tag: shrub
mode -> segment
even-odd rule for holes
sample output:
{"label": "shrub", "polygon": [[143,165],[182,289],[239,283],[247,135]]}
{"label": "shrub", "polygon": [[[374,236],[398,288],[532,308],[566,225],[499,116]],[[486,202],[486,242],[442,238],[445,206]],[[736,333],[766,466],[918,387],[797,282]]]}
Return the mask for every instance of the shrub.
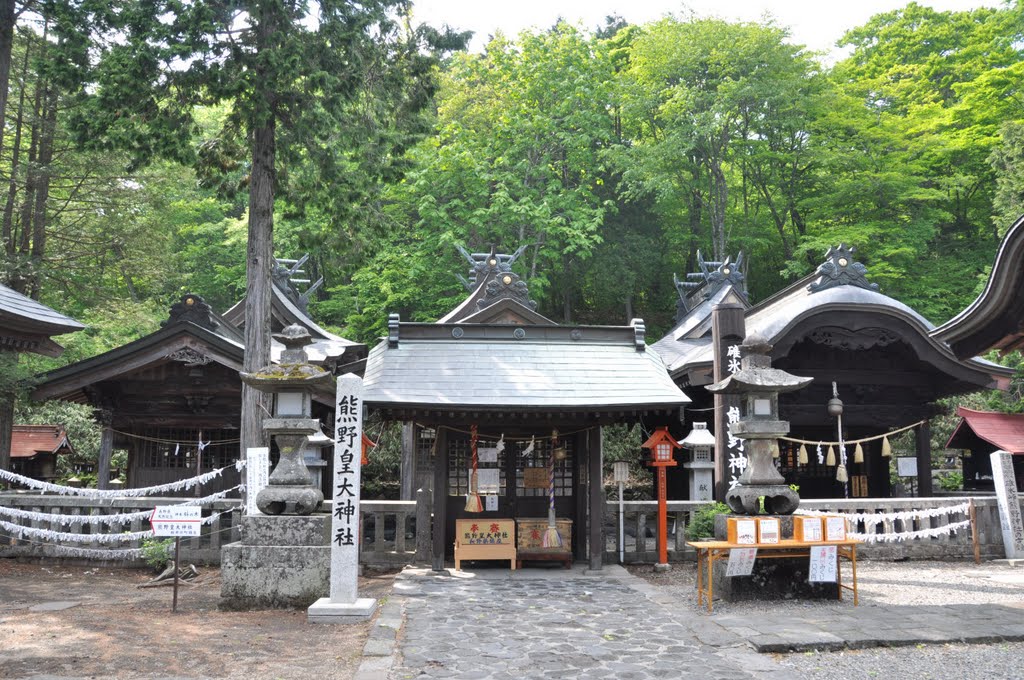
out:
{"label": "shrub", "polygon": [[962,489],[963,483],[963,474],[959,471],[950,471],[942,474],[938,476],[939,487],[946,491],[958,491]]}
{"label": "shrub", "polygon": [[714,537],[714,520],[716,515],[721,514],[727,514],[731,511],[728,506],[721,502],[713,503],[703,506],[696,511],[686,531],[687,538],[692,541]]}
{"label": "shrub", "polygon": [[141,548],[144,561],[156,571],[161,571],[169,564],[172,559],[174,541],[173,537],[160,540],[150,538],[143,540]]}

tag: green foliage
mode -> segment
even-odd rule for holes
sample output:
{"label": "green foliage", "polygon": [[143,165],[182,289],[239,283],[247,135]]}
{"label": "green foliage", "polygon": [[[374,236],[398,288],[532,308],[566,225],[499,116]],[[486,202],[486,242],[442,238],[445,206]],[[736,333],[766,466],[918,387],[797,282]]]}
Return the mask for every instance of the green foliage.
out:
{"label": "green foliage", "polygon": [[714,537],[714,523],[716,515],[723,514],[728,514],[731,512],[728,506],[723,503],[718,502],[701,506],[698,510],[694,512],[692,519],[686,530],[686,535],[689,541],[694,541]]}
{"label": "green foliage", "polygon": [[961,471],[953,471],[949,472],[944,472],[938,476],[938,481],[940,488],[946,491],[960,491],[963,487],[963,475]]}
{"label": "green foliage", "polygon": [[174,538],[168,538],[164,539],[148,538],[143,540],[141,545],[142,557],[146,564],[156,571],[161,571],[167,567],[173,559],[173,554]]}

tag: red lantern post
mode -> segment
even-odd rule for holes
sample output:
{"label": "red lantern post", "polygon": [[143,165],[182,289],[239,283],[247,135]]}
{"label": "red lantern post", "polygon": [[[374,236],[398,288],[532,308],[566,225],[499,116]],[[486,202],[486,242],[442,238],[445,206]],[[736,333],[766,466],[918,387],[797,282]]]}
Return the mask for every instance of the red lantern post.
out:
{"label": "red lantern post", "polygon": [[641,447],[651,450],[649,465],[657,468],[658,472],[657,484],[658,490],[658,545],[659,563],[654,567],[658,570],[665,570],[669,569],[667,555],[667,484],[666,467],[677,465],[673,455],[675,449],[679,448],[675,440],[669,433],[667,426],[662,426],[656,430]]}

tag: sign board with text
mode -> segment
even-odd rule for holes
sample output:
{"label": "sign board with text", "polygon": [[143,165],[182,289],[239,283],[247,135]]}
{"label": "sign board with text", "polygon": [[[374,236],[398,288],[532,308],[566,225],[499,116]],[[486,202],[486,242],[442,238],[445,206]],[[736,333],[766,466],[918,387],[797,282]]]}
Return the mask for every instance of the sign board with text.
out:
{"label": "sign board with text", "polygon": [[199,536],[201,532],[201,516],[202,508],[198,506],[162,506],[154,508],[150,521],[153,531],[153,535],[166,537]]}

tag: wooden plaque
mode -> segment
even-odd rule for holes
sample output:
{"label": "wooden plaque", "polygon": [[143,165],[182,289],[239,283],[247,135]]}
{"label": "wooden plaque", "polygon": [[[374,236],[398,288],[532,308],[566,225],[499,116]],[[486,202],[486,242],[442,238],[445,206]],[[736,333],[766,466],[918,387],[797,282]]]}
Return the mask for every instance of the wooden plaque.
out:
{"label": "wooden plaque", "polygon": [[548,468],[544,467],[534,467],[530,468],[524,468],[523,475],[524,488],[531,489],[547,489],[549,485],[549,475]]}

